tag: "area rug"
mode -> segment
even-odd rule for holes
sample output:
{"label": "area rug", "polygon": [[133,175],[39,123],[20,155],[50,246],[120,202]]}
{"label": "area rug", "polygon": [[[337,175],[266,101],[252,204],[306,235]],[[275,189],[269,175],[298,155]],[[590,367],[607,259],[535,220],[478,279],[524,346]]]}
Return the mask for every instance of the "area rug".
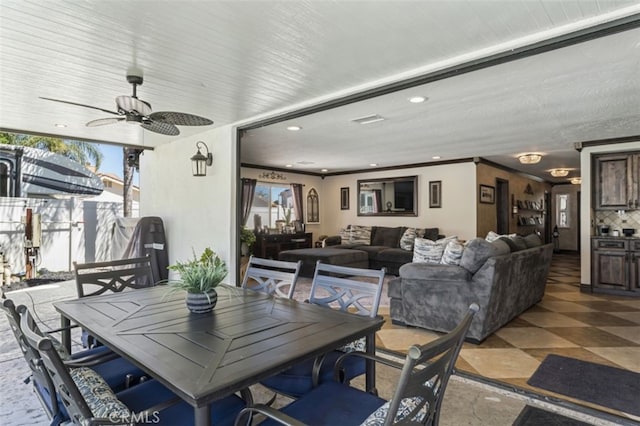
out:
{"label": "area rug", "polygon": [[619,368],[589,362],[557,355],[550,354],[544,360],[527,383],[533,386],[605,407],[640,416],[640,404],[638,404],[638,395],[640,395],[640,374]]}
{"label": "area rug", "polygon": [[513,424],[513,426],[538,426],[542,425],[547,426],[578,426],[589,425],[589,424],[549,411],[527,405],[521,412]]}

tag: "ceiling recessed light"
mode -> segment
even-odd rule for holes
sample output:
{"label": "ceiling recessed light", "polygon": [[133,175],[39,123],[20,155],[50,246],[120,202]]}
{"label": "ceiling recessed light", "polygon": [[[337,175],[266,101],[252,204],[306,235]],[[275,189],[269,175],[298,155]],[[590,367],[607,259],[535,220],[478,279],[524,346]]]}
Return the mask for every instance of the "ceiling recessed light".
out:
{"label": "ceiling recessed light", "polygon": [[379,165],[376,163],[370,163],[369,166],[372,167],[376,167]]}
{"label": "ceiling recessed light", "polygon": [[416,96],[408,98],[409,102],[414,103],[421,103],[427,100],[427,98],[422,96]]}
{"label": "ceiling recessed light", "polygon": [[302,127],[293,125],[294,126],[288,126],[286,129],[290,131],[298,131],[302,129]]}
{"label": "ceiling recessed light", "polygon": [[290,168],[294,166],[291,164],[286,164],[285,166],[286,168]]}
{"label": "ceiling recessed light", "polygon": [[56,126],[54,127],[62,128],[66,128],[67,126],[66,124],[58,123],[54,125]]}
{"label": "ceiling recessed light", "polygon": [[320,170],[322,171],[320,172],[328,172],[328,169],[324,168]]}
{"label": "ceiling recessed light", "polygon": [[441,156],[433,156],[432,158],[433,160],[437,160],[441,159]]}

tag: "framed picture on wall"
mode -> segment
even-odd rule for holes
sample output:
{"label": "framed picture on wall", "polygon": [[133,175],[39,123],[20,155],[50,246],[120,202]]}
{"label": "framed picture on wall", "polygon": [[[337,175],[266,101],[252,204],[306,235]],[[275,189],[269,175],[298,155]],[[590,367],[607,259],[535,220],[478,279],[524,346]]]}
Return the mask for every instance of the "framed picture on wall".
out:
{"label": "framed picture on wall", "polygon": [[479,189],[479,203],[494,204],[495,202],[495,187],[480,184]]}
{"label": "framed picture on wall", "polygon": [[442,190],[441,181],[430,181],[428,186],[429,188],[429,208],[442,208]]}
{"label": "framed picture on wall", "polygon": [[349,210],[350,206],[349,205],[349,187],[342,187],[340,190],[340,204],[341,210]]}

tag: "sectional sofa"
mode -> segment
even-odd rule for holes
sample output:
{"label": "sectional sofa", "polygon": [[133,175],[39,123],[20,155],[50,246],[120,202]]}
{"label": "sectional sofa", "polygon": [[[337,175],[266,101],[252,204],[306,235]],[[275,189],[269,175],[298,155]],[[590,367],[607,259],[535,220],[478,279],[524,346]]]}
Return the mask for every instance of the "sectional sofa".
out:
{"label": "sectional sofa", "polygon": [[481,306],[472,323],[466,338],[473,342],[480,342],[543,298],[553,250],[553,244],[543,244],[536,234],[525,237],[503,237],[491,242],[479,238],[467,241],[459,265],[450,265],[419,263],[409,263],[399,268],[399,276],[389,281],[390,313],[393,323],[418,327],[441,332],[449,332],[460,322],[472,302]]}

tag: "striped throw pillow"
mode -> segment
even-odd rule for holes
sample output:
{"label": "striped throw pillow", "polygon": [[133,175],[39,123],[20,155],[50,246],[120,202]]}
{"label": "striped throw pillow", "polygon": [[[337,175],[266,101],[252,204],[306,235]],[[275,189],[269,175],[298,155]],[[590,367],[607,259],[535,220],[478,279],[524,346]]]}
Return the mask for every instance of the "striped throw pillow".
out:
{"label": "striped throw pillow", "polygon": [[416,238],[414,242],[414,248],[413,263],[422,263],[439,264],[441,260],[446,244],[443,240],[434,241],[422,238]]}

